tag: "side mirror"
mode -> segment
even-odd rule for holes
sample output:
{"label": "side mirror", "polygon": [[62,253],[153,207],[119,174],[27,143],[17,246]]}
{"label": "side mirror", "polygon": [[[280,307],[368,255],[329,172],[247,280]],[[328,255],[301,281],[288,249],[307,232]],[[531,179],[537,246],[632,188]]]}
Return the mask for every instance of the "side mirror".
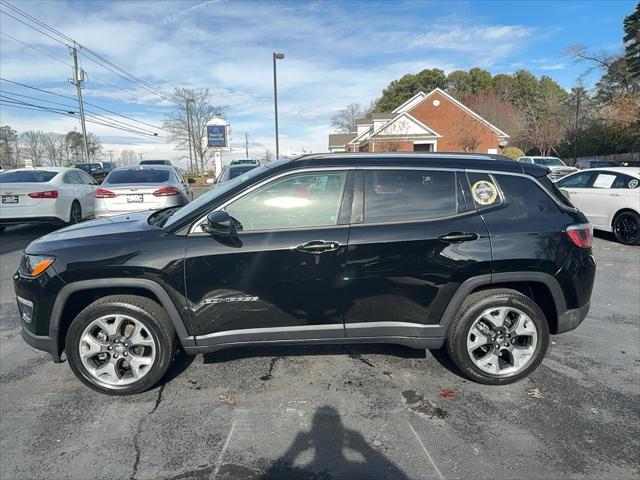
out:
{"label": "side mirror", "polygon": [[196,183],[196,179],[195,179],[191,177],[190,176],[187,180],[188,184],[192,184]]}
{"label": "side mirror", "polygon": [[237,229],[231,216],[225,211],[212,211],[207,216],[206,222],[201,225],[202,230],[212,235],[219,236],[235,236],[237,233]]}

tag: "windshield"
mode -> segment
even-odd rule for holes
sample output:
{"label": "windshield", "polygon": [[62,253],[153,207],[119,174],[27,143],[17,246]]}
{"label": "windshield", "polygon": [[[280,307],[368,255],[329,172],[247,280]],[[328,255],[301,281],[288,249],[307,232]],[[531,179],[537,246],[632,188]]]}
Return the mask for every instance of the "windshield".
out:
{"label": "windshield", "polygon": [[265,166],[261,166],[250,170],[231,180],[226,182],[204,194],[175,212],[168,220],[164,226],[168,227],[176,223],[201,207],[212,201],[246,181],[259,175],[269,168]]}
{"label": "windshield", "polygon": [[152,184],[168,182],[169,178],[169,170],[159,170],[149,169],[147,170],[137,169],[135,170],[120,170],[112,171],[108,176],[105,183],[112,184],[142,184],[147,183]]}
{"label": "windshield", "polygon": [[0,174],[0,183],[40,183],[47,182],[53,179],[59,172],[38,170],[28,171],[11,171]]}
{"label": "windshield", "polygon": [[566,166],[560,159],[552,157],[544,157],[540,158],[535,158],[534,161],[535,164],[545,166]]}

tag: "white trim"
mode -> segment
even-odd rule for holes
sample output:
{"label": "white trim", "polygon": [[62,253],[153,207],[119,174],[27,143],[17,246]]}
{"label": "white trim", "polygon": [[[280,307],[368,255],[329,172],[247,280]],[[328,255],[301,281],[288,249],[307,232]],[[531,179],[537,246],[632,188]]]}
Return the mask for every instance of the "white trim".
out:
{"label": "white trim", "polygon": [[365,140],[371,133],[371,129],[370,129],[366,131],[357,136],[346,144],[347,145],[356,144],[360,142],[361,140]]}
{"label": "white trim", "polygon": [[[369,138],[375,137],[398,121],[403,118],[418,125],[421,128],[429,132],[425,135],[430,135],[436,138],[442,138],[442,136],[429,127],[419,120],[411,115],[407,112],[403,112],[405,113],[400,114],[395,117],[381,128],[377,131],[373,132]],[[415,136],[415,134],[406,135],[401,133],[396,136]],[[391,138],[395,135],[390,135]]]}
{"label": "white trim", "polygon": [[398,107],[391,112],[394,113],[402,113],[408,110],[414,106],[420,103],[426,98],[426,94],[421,91],[415,95]]}

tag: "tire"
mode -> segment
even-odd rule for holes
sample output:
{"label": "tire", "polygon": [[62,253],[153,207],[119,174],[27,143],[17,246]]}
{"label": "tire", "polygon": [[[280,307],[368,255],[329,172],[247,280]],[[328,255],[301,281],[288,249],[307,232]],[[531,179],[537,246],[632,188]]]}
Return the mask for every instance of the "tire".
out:
{"label": "tire", "polygon": [[[84,384],[101,393],[112,395],[128,395],[140,393],[153,387],[162,379],[175,355],[176,347],[175,330],[165,310],[155,302],[147,298],[129,295],[113,295],[101,299],[93,303],[80,312],[70,326],[65,339],[65,349],[67,358],[72,371]],[[136,359],[135,364],[126,362]]]}
{"label": "tire", "polygon": [[[503,385],[513,383],[527,376],[537,368],[545,356],[549,341],[549,329],[546,317],[538,305],[529,298],[512,289],[495,289],[482,291],[469,295],[461,306],[448,331],[446,345],[451,359],[467,378],[479,383],[493,385]],[[501,315],[504,319],[503,327],[496,327],[493,322],[500,324]]]}
{"label": "tire", "polygon": [[618,242],[627,245],[635,245],[640,244],[640,215],[633,211],[627,210],[617,214],[612,223],[612,229],[614,236]]}
{"label": "tire", "polygon": [[73,225],[81,222],[82,220],[82,212],[81,207],[78,201],[74,200],[71,206],[68,225]]}

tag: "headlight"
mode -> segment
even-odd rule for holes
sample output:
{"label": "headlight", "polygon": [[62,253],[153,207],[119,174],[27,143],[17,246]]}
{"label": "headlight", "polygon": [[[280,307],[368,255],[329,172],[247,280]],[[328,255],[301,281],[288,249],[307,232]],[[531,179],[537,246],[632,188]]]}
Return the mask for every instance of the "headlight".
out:
{"label": "headlight", "polygon": [[52,265],[55,260],[55,257],[46,255],[34,255],[24,254],[21,261],[19,269],[21,274],[28,277],[38,277]]}

